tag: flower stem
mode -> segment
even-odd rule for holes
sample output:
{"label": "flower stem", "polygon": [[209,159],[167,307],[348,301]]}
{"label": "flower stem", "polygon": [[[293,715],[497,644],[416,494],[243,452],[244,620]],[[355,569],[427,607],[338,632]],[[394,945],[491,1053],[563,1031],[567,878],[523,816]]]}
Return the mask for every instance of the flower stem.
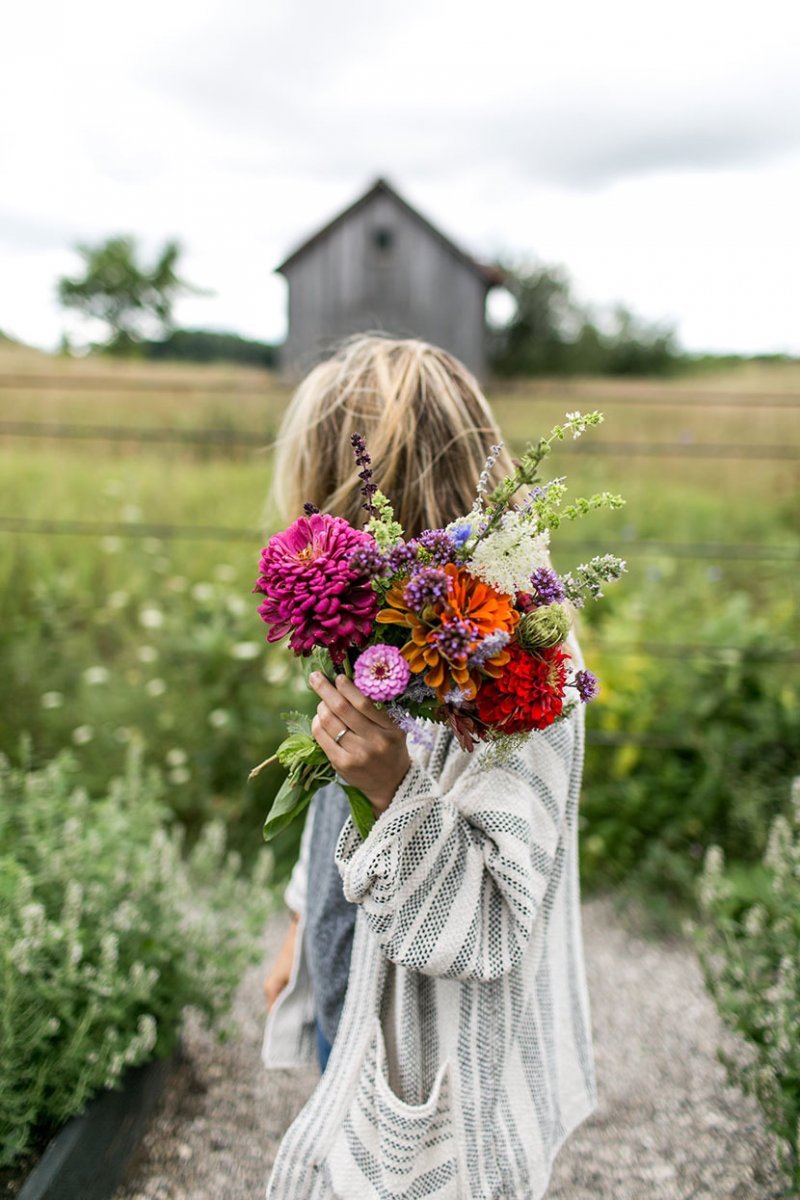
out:
{"label": "flower stem", "polygon": [[274,754],[267,759],[263,761],[251,770],[248,776],[248,782],[252,780],[266,767],[277,761],[278,758],[278,754]]}

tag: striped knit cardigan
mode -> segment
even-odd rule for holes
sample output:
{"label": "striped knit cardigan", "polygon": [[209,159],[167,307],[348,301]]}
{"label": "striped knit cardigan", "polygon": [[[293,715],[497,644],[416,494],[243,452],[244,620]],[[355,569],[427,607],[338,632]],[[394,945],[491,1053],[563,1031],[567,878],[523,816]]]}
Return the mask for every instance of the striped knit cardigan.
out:
{"label": "striped knit cardigan", "polygon": [[[583,958],[578,869],[578,806],[583,754],[583,706],[569,718],[529,737],[500,763],[483,763],[486,746],[466,755],[443,726],[428,750],[411,749],[414,761],[392,802],[363,841],[349,817],[339,837],[335,855],[347,898],[358,905],[346,1003],[326,1071],[282,1140],[267,1188],[267,1200],[423,1200],[538,1200],[545,1194],[555,1155],[569,1133],[597,1107],[590,1015]],[[314,1061],[313,999],[304,955],[302,915],[290,985],[271,1009],[262,1057],[269,1068],[306,1064]]]}

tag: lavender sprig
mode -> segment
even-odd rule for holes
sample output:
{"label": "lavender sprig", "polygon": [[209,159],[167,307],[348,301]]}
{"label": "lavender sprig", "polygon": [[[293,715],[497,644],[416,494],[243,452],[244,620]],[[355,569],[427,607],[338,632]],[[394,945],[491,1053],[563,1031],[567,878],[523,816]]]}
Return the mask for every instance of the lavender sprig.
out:
{"label": "lavender sprig", "polygon": [[503,448],[503,443],[499,443],[491,446],[476,488],[476,500],[475,507],[479,507],[481,502],[481,498],[487,494],[491,473],[499,455]]}
{"label": "lavender sprig", "polygon": [[490,659],[504,648],[510,640],[510,634],[504,630],[497,630],[482,638],[475,650],[468,659],[467,664],[470,668],[480,668]]}
{"label": "lavender sprig", "polygon": [[375,515],[374,511],[373,498],[378,489],[373,480],[372,460],[367,450],[364,438],[358,433],[353,433],[351,437],[351,444],[354,451],[356,464],[361,468],[357,476],[362,480],[361,493],[364,497],[363,507],[372,519]]}

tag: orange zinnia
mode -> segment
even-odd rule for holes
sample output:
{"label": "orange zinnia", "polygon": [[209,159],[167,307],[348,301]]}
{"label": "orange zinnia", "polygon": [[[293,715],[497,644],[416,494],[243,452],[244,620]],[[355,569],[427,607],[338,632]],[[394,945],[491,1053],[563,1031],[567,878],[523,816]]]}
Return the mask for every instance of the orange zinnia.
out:
{"label": "orange zinnia", "polygon": [[407,579],[387,591],[386,600],[389,606],[377,614],[376,621],[407,626],[410,631],[410,640],[401,647],[401,652],[415,674],[425,673],[423,678],[441,701],[454,688],[458,688],[466,699],[474,699],[483,674],[496,679],[509,659],[508,650],[500,650],[478,668],[469,668],[465,658],[454,659],[448,657],[434,639],[436,632],[457,621],[468,623],[475,627],[475,641],[469,648],[470,653],[476,649],[481,638],[501,630],[512,636],[519,619],[512,596],[498,592],[481,580],[471,575],[466,568],[448,562],[442,569],[449,577],[448,595],[445,600],[432,604],[420,614],[410,609],[403,598]]}

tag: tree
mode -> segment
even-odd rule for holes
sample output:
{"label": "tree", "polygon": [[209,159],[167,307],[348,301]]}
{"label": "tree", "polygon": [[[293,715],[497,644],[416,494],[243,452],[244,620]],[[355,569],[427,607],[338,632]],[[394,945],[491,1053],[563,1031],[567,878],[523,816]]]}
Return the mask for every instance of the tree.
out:
{"label": "tree", "polygon": [[505,286],[515,301],[515,313],[505,328],[496,332],[493,368],[500,375],[572,374],[639,375],[662,375],[671,373],[684,364],[685,358],[678,347],[674,329],[667,325],[643,321],[619,303],[609,311],[580,305],[572,296],[569,276],[561,266],[504,266]]}
{"label": "tree", "polygon": [[140,262],[137,240],[129,235],[117,235],[95,246],[81,244],[75,248],[84,261],[82,274],[75,277],[62,277],[57,284],[58,299],[63,307],[76,310],[85,317],[99,320],[107,325],[109,332],[104,348],[116,353],[129,351],[147,336],[164,336],[172,327],[172,310],[174,302],[181,294],[209,294],[183,280],[177,273],[177,263],[182,249],[176,240],[167,241],[152,267],[148,268]]}
{"label": "tree", "polygon": [[582,314],[570,293],[570,283],[567,273],[561,266],[537,266],[504,266],[505,284],[515,303],[515,312],[505,331],[499,337],[500,346],[493,362],[499,374],[535,374],[564,370],[566,355],[582,323]]}

